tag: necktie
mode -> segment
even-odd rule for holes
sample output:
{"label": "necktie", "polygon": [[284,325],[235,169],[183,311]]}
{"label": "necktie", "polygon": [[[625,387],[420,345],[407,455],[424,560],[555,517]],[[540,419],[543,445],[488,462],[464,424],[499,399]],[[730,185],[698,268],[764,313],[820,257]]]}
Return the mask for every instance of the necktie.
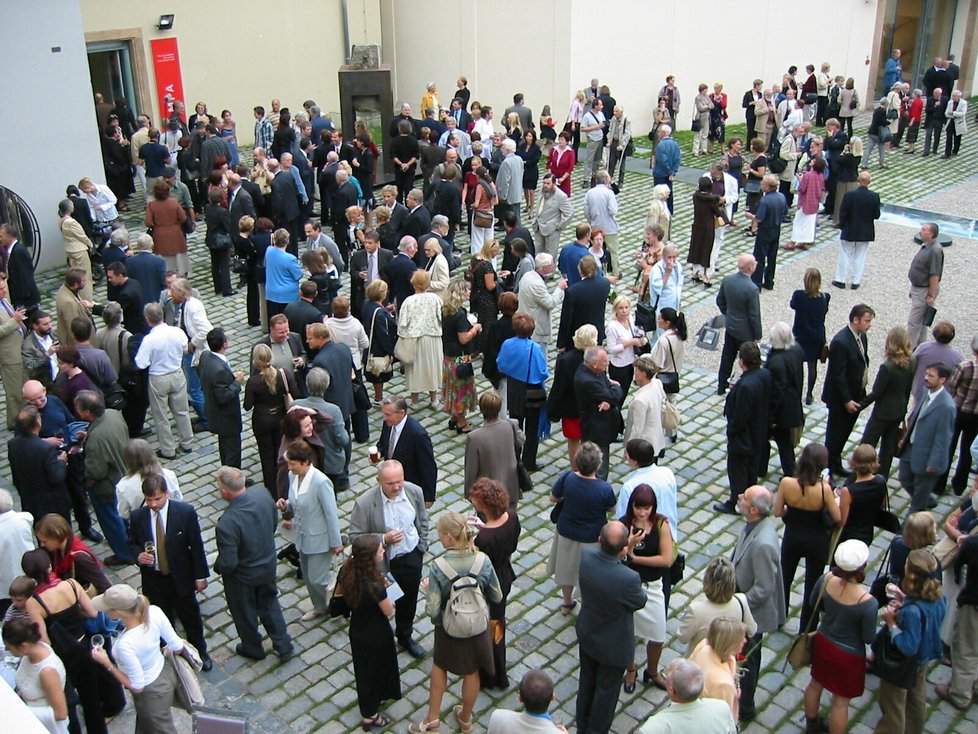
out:
{"label": "necktie", "polygon": [[931,394],[929,390],[927,390],[921,400],[921,404],[916,416],[912,430],[907,441],[908,444],[913,442],[919,422],[920,418],[926,409],[931,398]]}
{"label": "necktie", "polygon": [[[14,311],[9,304],[6,299],[0,299],[0,302],[8,315],[13,319]],[[20,325],[18,325],[17,329],[21,336],[25,336],[25,329]]]}
{"label": "necktie", "polygon": [[368,253],[368,259],[367,280],[368,284],[377,279],[376,262],[376,253]]}
{"label": "necktie", "polygon": [[864,390],[867,387],[868,383],[868,356],[866,352],[866,347],[861,338],[857,335],[856,340],[859,347],[863,363],[863,367],[861,383]]}
{"label": "necktie", "polygon": [[393,427],[391,431],[391,435],[389,445],[388,458],[393,458],[394,453],[398,438],[398,431],[397,427]]}
{"label": "necktie", "polygon": [[157,562],[160,572],[165,575],[169,575],[170,569],[166,549],[166,537],[165,530],[160,512],[156,512],[155,524],[156,536],[156,548]]}
{"label": "necktie", "polygon": [[234,199],[237,191],[236,190],[229,192],[228,199],[228,210],[229,208],[229,211],[233,204]]}

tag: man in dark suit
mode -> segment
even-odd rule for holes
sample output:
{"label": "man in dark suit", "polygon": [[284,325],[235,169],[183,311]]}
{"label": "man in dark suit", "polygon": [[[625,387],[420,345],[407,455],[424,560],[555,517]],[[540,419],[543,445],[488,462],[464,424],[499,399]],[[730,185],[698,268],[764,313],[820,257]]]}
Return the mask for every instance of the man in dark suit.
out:
{"label": "man in dark suit", "polygon": [[849,313],[849,324],[835,335],[830,342],[827,369],[821,398],[828,408],[825,440],[830,470],[838,477],[847,476],[841,459],[843,450],[857,419],[861,400],[866,394],[869,364],[867,332],[871,326],[876,313],[866,304],[856,304]]}
{"label": "man in dark suit", "polygon": [[598,344],[603,343],[605,336],[604,325],[606,320],[604,316],[610,290],[610,283],[606,278],[597,275],[597,263],[593,256],[588,255],[578,262],[578,269],[582,279],[566,289],[561,311],[561,318],[557,341],[557,348],[563,350],[573,349],[573,335],[578,328],[585,324],[593,324],[598,330]]}
{"label": "man in dark suit", "polygon": [[506,234],[502,244],[502,259],[500,269],[515,272],[520,260],[512,253],[512,242],[516,239],[521,239],[526,243],[528,252],[532,257],[536,254],[534,242],[530,230],[521,225],[512,211],[507,211],[500,218]]}
{"label": "man in dark suit", "polygon": [[404,225],[403,234],[413,236],[420,244],[423,235],[431,231],[431,216],[427,208],[423,206],[423,193],[421,189],[413,189],[407,194],[406,206],[409,212]]}
{"label": "man in dark suit", "polygon": [[215,167],[215,161],[222,157],[225,163],[230,162],[231,156],[228,142],[221,137],[216,126],[208,123],[205,127],[205,138],[200,142],[199,163],[199,178],[202,191],[206,193],[208,184],[208,176]]}
{"label": "man in dark suit", "polygon": [[844,148],[849,142],[848,137],[841,127],[838,119],[831,118],[826,124],[826,134],[824,140],[824,149],[828,159],[829,175],[826,181],[826,189],[827,195],[824,206],[824,211],[830,214],[834,211],[835,197],[838,181],[838,173]]}
{"label": "man in dark suit", "polygon": [[925,389],[907,420],[907,434],[900,447],[899,479],[902,487],[911,495],[911,504],[907,515],[937,506],[933,494],[936,489],[944,490],[937,484],[948,468],[953,451],[953,440],[956,411],[954,400],[944,388],[953,370],[943,362],[927,365],[924,377]]}
{"label": "man in dark suit", "polygon": [[352,206],[357,206],[359,200],[356,188],[350,180],[350,176],[343,168],[336,171],[335,178],[337,186],[331,196],[330,207],[330,221],[332,225],[334,240],[339,248],[345,262],[349,261],[351,246],[349,231],[349,221],[345,211]]}
{"label": "man in dark suit", "polygon": [[[237,167],[236,172],[240,180],[242,190],[248,194],[252,201],[253,206],[256,212],[254,216],[258,217],[265,216],[265,210],[264,197],[258,184],[253,182],[248,178],[249,172],[246,164],[242,164]],[[232,224],[238,224],[232,220]]]}
{"label": "man in dark suit", "polygon": [[[382,197],[386,206],[391,210],[391,214],[389,222],[389,227],[393,233],[390,239],[394,243],[398,243],[404,232],[404,228],[409,212],[406,206],[397,200],[397,186],[389,185],[383,188],[382,193]],[[396,245],[395,248],[392,252],[396,252]]]}
{"label": "man in dark suit", "polygon": [[22,510],[30,513],[36,521],[51,512],[60,515],[71,525],[72,502],[66,486],[67,472],[67,454],[60,449],[57,444],[40,437],[41,419],[38,409],[29,404],[17,414],[15,426],[16,436],[8,441],[8,454],[12,482],[20,498]]}
{"label": "man in dark suit", "polygon": [[764,81],[756,78],[751,89],[744,93],[742,100],[742,107],[745,111],[745,116],[747,125],[748,137],[753,139],[753,132],[755,128],[756,115],[754,103],[763,97],[761,90]]}
{"label": "man in dark suit", "polygon": [[324,400],[337,406],[342,412],[346,429],[350,430],[350,417],[354,411],[353,386],[353,375],[354,367],[350,349],[331,340],[329,331],[325,324],[320,322],[308,325],[306,329],[306,335],[311,357],[310,367],[320,367],[330,374],[330,387],[323,396]]}
{"label": "man in dark suit", "polygon": [[331,131],[331,141],[330,146],[334,152],[336,152],[340,161],[346,161],[351,164],[355,156],[355,152],[351,144],[344,142],[343,132],[337,128]]}
{"label": "man in dark suit", "polygon": [[576,702],[576,730],[582,734],[606,734],[611,730],[624,672],[634,656],[634,628],[633,613],[646,605],[646,596],[638,572],[622,564],[622,560],[633,547],[626,526],[618,521],[611,521],[602,528],[599,538],[599,548],[584,548],[581,555],[580,568],[581,610],[575,627],[578,640],[580,661],[579,685]]}
{"label": "man in dark suit", "polygon": [[948,98],[952,89],[951,79],[945,61],[938,57],[934,59],[933,64],[923,75],[922,80],[922,85],[926,96],[931,96],[935,89],[941,88],[942,92],[942,96],[946,99]]}
{"label": "man in dark suit", "polygon": [[286,305],[283,315],[288,319],[290,333],[299,335],[304,353],[308,354],[309,346],[306,337],[306,327],[310,324],[323,322],[323,314],[314,303],[318,293],[318,285],[312,281],[303,281],[300,285],[299,299],[293,301]]}
{"label": "man in dark suit", "polygon": [[940,143],[942,132],[946,124],[946,115],[948,99],[941,88],[937,87],[927,98],[925,104],[925,116],[924,120],[925,138],[923,157],[927,157],[932,153],[937,154]]}
{"label": "man in dark suit", "polygon": [[141,307],[157,301],[159,293],[166,287],[165,280],[166,264],[164,259],[152,252],[154,244],[152,237],[145,233],[138,236],[136,240],[137,251],[125,260],[125,264],[128,277],[139,283],[142,291],[142,300]]}
{"label": "man in dark suit", "polygon": [[846,193],[841,202],[839,219],[841,243],[833,286],[844,289],[849,278],[850,264],[852,268],[852,288],[857,289],[861,283],[869,243],[875,240],[875,220],[881,217],[880,199],[879,194],[869,189],[871,178],[869,171],[861,171],[858,177],[858,187]]}
{"label": "man in dark suit", "polygon": [[183,626],[189,642],[196,647],[203,661],[205,671],[212,669],[212,662],[208,656],[199,604],[196,595],[207,589],[209,572],[197,514],[192,505],[170,500],[163,476],[153,475],[143,481],[144,504],[131,513],[128,538],[131,553],[139,565],[143,593],[173,622],[176,616]]}
{"label": "man in dark suit", "polygon": [[302,218],[298,191],[294,177],[289,171],[280,170],[277,162],[269,162],[269,170],[274,176],[271,182],[270,211],[278,226],[287,229],[290,233],[290,243],[287,249],[293,255],[298,255],[298,242],[301,236],[301,222]]}
{"label": "man in dark suit", "polygon": [[396,459],[402,465],[405,479],[419,486],[423,493],[426,508],[430,508],[434,502],[438,470],[430,436],[417,420],[407,414],[408,408],[406,398],[394,397],[387,400],[383,406],[383,419],[384,425],[377,447],[383,459]]}
{"label": "man in dark suit", "polygon": [[232,236],[239,231],[239,221],[244,216],[250,216],[257,219],[255,203],[250,193],[244,188],[241,176],[235,172],[230,172],[227,177],[228,183],[227,195],[228,199],[229,219],[232,230]]}
{"label": "man in dark suit", "polygon": [[208,351],[202,352],[197,368],[204,397],[204,406],[208,429],[213,433],[217,434],[220,460],[223,465],[240,468],[242,452],[241,440],[242,424],[240,405],[241,384],[246,380],[243,371],[233,372],[225,355],[229,344],[223,328],[214,328],[207,335]]}
{"label": "man in dark suit", "polygon": [[730,498],[725,502],[714,503],[714,510],[728,514],[737,514],[737,497],[749,487],[756,484],[761,467],[766,466],[769,449],[769,419],[770,397],[774,388],[772,373],[761,368],[760,350],[756,343],[751,341],[743,343],[739,350],[739,365],[742,371],[741,377],[731,388],[725,402],[724,415],[727,420],[727,470],[730,487]]}
{"label": "man in dark suit", "polygon": [[366,285],[377,279],[387,280],[387,268],[395,256],[389,251],[381,248],[379,234],[374,230],[370,230],[365,233],[364,240],[364,249],[356,252],[350,256],[351,304],[352,313],[358,320],[362,318],[362,307],[364,302]]}
{"label": "man in dark suit", "polygon": [[418,250],[417,240],[413,236],[405,235],[400,240],[398,251],[387,267],[387,279],[390,289],[389,299],[398,309],[406,298],[414,294],[414,289],[410,279],[418,268],[414,258]]}
{"label": "man in dark suit", "polygon": [[747,341],[757,341],[762,337],[761,326],[759,292],[751,277],[758,263],[752,254],[742,254],[737,261],[738,272],[727,276],[722,281],[716,300],[719,310],[726,317],[724,343],[718,373],[718,385],[717,394],[722,395],[726,392],[735,359],[742,344]]}
{"label": "man in dark suit", "polygon": [[[410,104],[404,103],[401,107],[400,113],[394,117],[392,119],[388,129],[388,138],[392,139],[398,136],[400,122],[405,121],[411,125],[412,133],[417,138],[419,126],[419,120],[412,117],[412,109]],[[420,114],[424,115],[426,111],[420,110]]]}
{"label": "man in dark suit", "polygon": [[18,229],[12,224],[7,223],[0,226],[0,256],[3,272],[7,273],[10,295],[10,301],[15,309],[20,308],[31,309],[40,303],[40,294],[35,280],[33,260],[25,245],[18,240]]}
{"label": "man in dark suit", "polygon": [[[386,551],[383,561],[404,593],[395,603],[395,638],[415,658],[423,658],[427,651],[413,639],[413,629],[423,565],[423,558],[428,543],[429,519],[421,488],[412,482],[406,481],[403,467],[398,460],[386,460],[378,465],[378,487],[367,490],[357,496],[350,519],[349,532],[351,541],[364,534],[382,535]],[[388,521],[388,515],[394,520],[394,529]]]}
{"label": "man in dark suit", "polygon": [[129,277],[126,265],[121,262],[114,262],[106,268],[106,278],[116,291],[113,299],[122,307],[124,327],[132,334],[144,335],[149,331],[143,314],[144,302],[144,296],[140,283],[133,278]]}
{"label": "man in dark suit", "polygon": [[319,147],[327,150],[324,165],[318,177],[318,184],[321,204],[320,209],[320,218],[324,221],[330,221],[331,216],[332,198],[337,189],[336,175],[339,169],[339,159],[337,154],[330,148],[328,142]]}
{"label": "man in dark suit", "polygon": [[268,489],[256,486],[246,491],[244,475],[239,469],[223,466],[216,472],[216,483],[221,497],[229,506],[219,519],[215,531],[218,554],[214,567],[221,576],[229,611],[241,641],[234,647],[237,654],[258,660],[266,658],[258,625],[259,619],[273,643],[273,649],[283,661],[294,656],[294,648],[281,611],[276,583],[276,555],[275,536],[279,515]]}
{"label": "man in dark suit", "polygon": [[607,479],[609,463],[609,447],[622,427],[620,408],[623,392],[621,385],[609,378],[606,371],[609,361],[606,350],[601,347],[590,347],[585,350],[584,359],[574,376],[574,390],[581,422],[581,440],[593,442],[598,445],[602,452],[602,461],[598,473],[599,478]]}

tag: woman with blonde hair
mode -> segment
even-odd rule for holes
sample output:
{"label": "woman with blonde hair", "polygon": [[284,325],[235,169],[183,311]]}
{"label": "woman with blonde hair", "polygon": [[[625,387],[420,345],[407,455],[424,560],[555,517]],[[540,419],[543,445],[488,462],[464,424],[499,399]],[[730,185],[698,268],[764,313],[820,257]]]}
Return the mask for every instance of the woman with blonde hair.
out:
{"label": "woman with blonde hair", "polygon": [[888,479],[897,444],[901,424],[905,417],[916,367],[912,344],[907,329],[902,326],[895,326],[887,332],[884,348],[886,358],[879,368],[871,390],[860,402],[859,411],[875,403],[860,442],[875,447],[880,444],[879,467],[884,480]]}
{"label": "woman with blonde hair", "polygon": [[700,666],[704,674],[703,697],[724,700],[730,707],[734,722],[738,721],[740,691],[737,670],[737,657],[743,649],[746,639],[746,625],[737,619],[721,616],[711,621],[705,638],[699,642],[688,659]]}
{"label": "woman with blonde hair", "polygon": [[570,144],[576,158],[580,144],[580,124],[585,111],[586,96],[583,90],[578,90],[571,102],[567,122],[564,129],[570,133],[572,139]]}
{"label": "woman with blonde hair", "polygon": [[[388,286],[385,281],[378,279],[369,283],[366,287],[362,315],[362,323],[369,326],[368,337],[369,344],[367,358],[367,368],[364,375],[366,381],[373,385],[375,407],[380,407],[384,398],[383,391],[384,385],[392,379],[393,375],[392,363],[398,331],[397,322],[393,315],[383,307],[388,293]],[[369,367],[371,357],[389,358],[390,370],[382,372],[371,371]]]}
{"label": "woman with blonde hair", "polygon": [[142,484],[144,479],[152,475],[162,476],[165,484],[168,496],[175,501],[182,501],[183,497],[179,487],[179,482],[175,473],[162,465],[150,444],[142,439],[131,439],[123,450],[123,460],[126,466],[127,474],[116,483],[116,494],[119,515],[127,521],[132,511],[140,507],[143,502]]}
{"label": "woman with blonde hair", "polygon": [[452,582],[461,574],[473,574],[487,602],[493,604],[502,602],[503,596],[496,573],[488,556],[477,549],[474,543],[475,529],[462,514],[455,512],[442,513],[437,522],[437,533],[446,551],[431,562],[429,576],[421,580],[421,587],[427,596],[427,612],[434,626],[433,664],[429,684],[428,708],[424,720],[410,724],[409,732],[416,734],[439,729],[442,699],[447,688],[447,672],[462,676],[462,703],[453,707],[453,715],[462,733],[473,732],[472,712],[480,689],[480,669],[491,675],[495,672],[489,625],[482,633],[471,637],[461,638],[449,636],[444,627],[445,607],[450,597]]}
{"label": "woman with blonde hair", "polygon": [[801,346],[807,366],[807,387],[805,405],[812,405],[814,388],[817,377],[817,366],[827,345],[825,327],[825,320],[831,295],[821,291],[821,272],[816,268],[807,268],[804,274],[803,284],[805,288],[793,291],[789,306],[795,313],[792,331],[797,343]]}
{"label": "woman with blonde hair", "polygon": [[667,203],[670,193],[669,185],[659,184],[654,187],[652,192],[653,196],[647,215],[645,224],[646,228],[657,225],[662,228],[662,237],[659,239],[664,242],[668,242],[671,219],[671,214],[668,208]]}
{"label": "woman with blonde hair", "polygon": [[632,302],[625,296],[617,296],[612,305],[612,318],[608,320],[605,326],[609,361],[608,374],[611,379],[618,381],[622,388],[622,398],[621,405],[623,405],[633,381],[636,349],[648,345],[649,341],[645,334],[637,328],[632,317]]}
{"label": "woman with blonde hair", "polygon": [[906,562],[911,552],[915,550],[931,550],[937,541],[937,524],[934,514],[928,511],[922,511],[911,514],[905,521],[902,534],[894,536],[890,544],[887,572],[893,579],[898,585],[903,579]]}
{"label": "woman with blonde hair", "polygon": [[[508,277],[509,271],[501,271],[497,274],[494,263],[501,249],[498,243],[491,239],[485,241],[481,250],[474,258],[470,267],[472,288],[471,286],[470,308],[483,329],[495,322],[498,316],[498,297],[500,292],[498,279]],[[478,337],[472,351],[474,353],[482,353],[482,338]]]}
{"label": "woman with blonde hair", "polygon": [[451,283],[445,295],[442,311],[442,345],[443,351],[442,402],[450,415],[449,428],[461,433],[469,433],[472,429],[467,420],[467,413],[474,410],[476,406],[475,379],[472,363],[473,342],[482,331],[482,323],[470,323],[464,304],[469,297],[469,285],[462,280]]}
{"label": "woman with blonde hair", "polygon": [[744,593],[736,592],[736,570],[732,561],[724,557],[715,557],[707,565],[704,571],[702,593],[705,598],[697,598],[687,607],[682,620],[678,638],[687,645],[687,655],[691,654],[701,640],[706,638],[708,629],[713,620],[722,616],[740,620],[745,626],[746,636],[751,637],[756,631],[757,626]]}
{"label": "woman with blonde hair", "polygon": [[434,109],[438,113],[440,106],[437,94],[437,86],[435,82],[431,82],[426,85],[426,90],[421,99],[421,105],[419,109],[419,114],[423,119],[426,115],[428,109]]}
{"label": "woman with blonde hair", "polygon": [[429,292],[430,276],[425,270],[416,270],[410,280],[416,292],[404,300],[399,309],[397,326],[399,339],[415,340],[414,358],[404,364],[408,389],[411,394],[411,404],[414,409],[420,405],[418,398],[419,392],[428,392],[432,408],[440,408],[437,396],[442,387],[443,351],[441,318],[443,302],[440,296]]}
{"label": "woman with blonde hair", "polygon": [[265,344],[257,344],[252,351],[252,365],[255,372],[245,383],[244,411],[253,410],[252,425],[260,461],[264,486],[272,493],[277,485],[277,470],[278,452],[282,437],[281,426],[290,397],[294,399],[301,397],[291,370],[275,369],[272,364],[273,356],[270,347]]}
{"label": "woman with blonde hair", "polygon": [[552,422],[560,419],[562,432],[567,441],[568,455],[572,467],[582,439],[579,413],[574,388],[574,376],[583,362],[583,356],[586,349],[597,345],[597,326],[590,324],[584,324],[575,331],[572,341],[573,349],[566,350],[557,357],[554,369],[554,377],[545,408]]}
{"label": "woman with blonde hair", "polygon": [[430,291],[444,298],[450,282],[450,273],[448,263],[443,253],[439,240],[435,237],[430,237],[423,244],[423,251],[427,261],[425,268],[431,279]]}

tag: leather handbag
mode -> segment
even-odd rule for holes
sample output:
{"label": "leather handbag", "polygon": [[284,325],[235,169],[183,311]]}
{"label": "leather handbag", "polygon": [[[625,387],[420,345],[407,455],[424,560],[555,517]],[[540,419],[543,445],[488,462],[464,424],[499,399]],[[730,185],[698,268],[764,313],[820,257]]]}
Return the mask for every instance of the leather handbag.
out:
{"label": "leather handbag", "polygon": [[376,356],[372,356],[373,341],[376,319],[380,309],[376,308],[371,320],[370,334],[368,344],[367,356],[365,360],[364,368],[368,373],[377,377],[392,372],[392,358],[390,355]]}
{"label": "leather handbag", "polygon": [[473,225],[480,228],[491,228],[493,225],[493,216],[491,211],[483,210],[475,210],[473,217]]}
{"label": "leather handbag", "polygon": [[674,587],[682,581],[684,577],[686,564],[686,556],[679,552],[669,570],[670,585]]}
{"label": "leather handbag", "polygon": [[637,301],[635,308],[635,312],[634,321],[636,326],[646,332],[651,332],[657,329],[655,308],[649,303],[642,301]]}
{"label": "leather handbag", "polygon": [[694,117],[692,121],[691,129],[693,133],[701,131],[701,125],[700,121],[698,117]]}
{"label": "leather handbag", "polygon": [[469,379],[474,377],[474,368],[470,357],[463,356],[456,359],[455,368],[455,375],[457,379]]}
{"label": "leather handbag", "polygon": [[892,641],[887,625],[883,625],[878,631],[876,637],[871,645],[871,649],[874,656],[871,669],[880,679],[896,687],[907,690],[912,689],[916,682],[918,666],[918,659],[916,655],[908,656],[901,652]]}
{"label": "leather handbag", "polygon": [[875,516],[874,522],[874,526],[882,530],[895,534],[899,534],[903,528],[897,515],[889,509],[888,492],[884,498],[884,507],[878,509]]}
{"label": "leather handbag", "polygon": [[[661,383],[666,394],[679,394],[680,388],[679,374],[675,371],[663,371],[656,374]],[[668,346],[673,367],[675,367],[675,359],[671,342],[667,337],[666,342]]]}

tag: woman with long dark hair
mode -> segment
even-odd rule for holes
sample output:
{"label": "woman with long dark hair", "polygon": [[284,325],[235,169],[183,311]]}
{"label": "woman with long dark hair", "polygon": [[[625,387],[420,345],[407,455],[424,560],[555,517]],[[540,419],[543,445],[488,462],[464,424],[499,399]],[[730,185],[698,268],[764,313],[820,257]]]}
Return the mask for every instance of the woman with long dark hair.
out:
{"label": "woman with long dark hair", "polygon": [[540,147],[537,142],[537,136],[534,130],[527,130],[523,135],[516,149],[516,153],[524,162],[524,170],[522,184],[527,211],[531,217],[535,215],[534,211],[536,191],[539,179],[539,164],[542,154]]}
{"label": "woman with long dark hair", "polygon": [[64,665],[48,643],[41,639],[39,624],[27,620],[13,619],[3,623],[2,636],[3,642],[9,653],[20,658],[16,674],[16,686],[18,694],[40,723],[52,734],[69,734],[69,709],[64,690],[67,678]]}
{"label": "woman with long dark hair", "polygon": [[39,546],[48,552],[55,575],[62,580],[73,578],[84,587],[93,586],[100,594],[111,585],[100,561],[94,553],[79,537],[74,534],[68,521],[60,515],[51,513],[42,517],[35,526],[34,530]]}
{"label": "woman with long dark hair", "polygon": [[222,205],[223,193],[220,188],[212,188],[208,193],[208,202],[204,211],[206,226],[205,243],[209,251],[212,279],[215,294],[227,297],[234,295],[238,292],[232,289],[230,267],[230,255],[232,240],[232,229],[228,210]]}
{"label": "woman with long dark hair", "polygon": [[296,135],[291,123],[291,116],[287,108],[283,108],[280,112],[278,128],[275,130],[271,147],[271,156],[276,159],[280,159],[283,153],[291,152],[296,140]]}

